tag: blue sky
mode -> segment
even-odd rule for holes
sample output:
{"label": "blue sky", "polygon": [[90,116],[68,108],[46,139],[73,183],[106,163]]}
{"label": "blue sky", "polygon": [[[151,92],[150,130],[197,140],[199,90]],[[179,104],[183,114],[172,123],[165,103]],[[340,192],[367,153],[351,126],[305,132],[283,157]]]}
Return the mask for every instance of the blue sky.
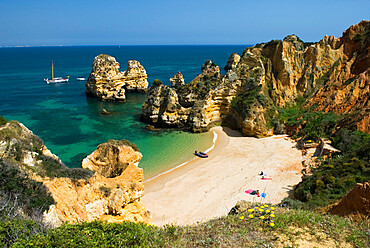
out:
{"label": "blue sky", "polygon": [[318,41],[325,35],[341,36],[342,32],[350,26],[359,22],[364,19],[370,20],[370,0],[312,0],[308,1],[298,0],[265,0],[261,1],[241,0],[222,1],[218,0],[184,0],[107,0],[103,1],[85,0],[0,0],[0,46],[25,45],[172,45],[203,44],[253,44],[268,41],[272,39],[283,39],[286,35],[295,34],[305,41]]}

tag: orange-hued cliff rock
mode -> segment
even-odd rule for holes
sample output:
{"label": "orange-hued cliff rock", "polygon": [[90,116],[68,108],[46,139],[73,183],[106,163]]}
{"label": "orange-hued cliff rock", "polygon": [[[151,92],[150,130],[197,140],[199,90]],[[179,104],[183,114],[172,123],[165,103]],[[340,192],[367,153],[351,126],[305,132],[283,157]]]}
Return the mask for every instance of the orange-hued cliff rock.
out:
{"label": "orange-hued cliff rock", "polygon": [[342,37],[326,36],[320,41],[316,43],[305,43],[294,35],[289,35],[282,40],[276,40],[246,48],[241,56],[235,53],[230,55],[229,60],[226,66],[227,71],[226,75],[221,75],[218,67],[208,60],[202,67],[202,73],[186,85],[173,88],[158,83],[154,84],[148,92],[148,97],[142,107],[142,120],[157,126],[180,127],[196,132],[205,131],[215,123],[225,123],[234,128],[241,130],[244,135],[251,136],[263,137],[272,135],[274,130],[268,122],[271,115],[272,106],[282,107],[293,104],[299,99],[304,98],[306,102],[305,106],[314,106],[317,110],[326,111],[333,111],[339,114],[351,114],[346,120],[346,124],[359,130],[369,133],[370,106],[369,97],[369,63],[370,21],[364,21],[352,26],[344,32]]}
{"label": "orange-hued cliff rock", "polygon": [[[143,179],[143,170],[138,165],[142,157],[136,146],[125,140],[120,141],[112,140],[102,144],[91,154],[84,159],[81,168],[67,168],[59,158],[48,150],[41,139],[20,123],[13,121],[0,127],[0,166],[17,168],[21,176],[42,183],[45,189],[45,197],[50,194],[54,201],[43,214],[43,221],[52,226],[58,226],[64,222],[73,222],[99,220],[115,222],[129,221],[151,223],[150,215],[141,201],[144,192]],[[28,212],[27,206],[17,205],[20,207],[14,211]]]}
{"label": "orange-hued cliff rock", "polygon": [[82,163],[83,168],[91,170],[95,172],[91,178],[87,179],[74,180],[70,178],[55,178],[42,181],[50,191],[56,203],[48,212],[44,214],[44,222],[49,223],[58,224],[66,221],[70,222],[100,220],[104,220],[110,222],[120,222],[125,221],[144,222],[148,223],[151,221],[149,212],[145,208],[140,199],[143,195],[143,173],[142,169],[138,168],[138,164],[142,157],[142,154],[124,141],[117,141],[111,140],[98,146],[97,150],[85,158]]}
{"label": "orange-hued cliff rock", "polygon": [[126,99],[125,92],[144,92],[148,89],[147,73],[143,66],[137,60],[129,60],[127,64],[127,70],[123,71],[124,72],[119,71],[120,66],[114,57],[105,54],[97,55],[94,60],[92,70],[86,84],[86,95],[98,98],[103,101],[111,101],[124,102]]}

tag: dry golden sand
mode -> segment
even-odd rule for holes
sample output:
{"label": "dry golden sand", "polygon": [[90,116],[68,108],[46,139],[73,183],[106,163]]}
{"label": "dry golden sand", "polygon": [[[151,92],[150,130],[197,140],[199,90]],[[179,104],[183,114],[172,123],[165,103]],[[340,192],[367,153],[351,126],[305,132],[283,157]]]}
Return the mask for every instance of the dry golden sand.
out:
{"label": "dry golden sand", "polygon": [[[216,127],[212,129],[218,136],[214,149],[210,151],[207,159],[198,158],[176,169],[152,179],[147,180],[144,184],[145,190],[143,200],[145,206],[151,212],[154,225],[174,224],[181,225],[193,224],[199,221],[204,221],[227,214],[230,209],[235,205],[238,200],[245,200],[253,202],[267,202],[276,204],[289,195],[294,186],[301,181],[301,171],[303,158],[300,151],[295,148],[295,142],[282,135],[259,139],[250,137],[243,137],[239,132],[223,127]],[[265,199],[244,193],[248,189],[256,189],[267,194]],[[259,174],[261,170],[273,180],[261,180]]]}

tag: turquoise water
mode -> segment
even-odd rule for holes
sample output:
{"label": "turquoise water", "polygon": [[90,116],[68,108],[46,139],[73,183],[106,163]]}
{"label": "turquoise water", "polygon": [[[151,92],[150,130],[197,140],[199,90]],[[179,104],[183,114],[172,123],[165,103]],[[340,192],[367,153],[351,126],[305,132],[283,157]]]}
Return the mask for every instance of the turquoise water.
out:
{"label": "turquoise water", "polygon": [[[37,135],[43,139],[47,147],[54,153],[59,156],[68,167],[80,167],[82,159],[95,150],[97,145],[111,139],[126,139],[136,144],[143,154],[143,158],[139,166],[144,169],[144,176],[150,177],[169,169],[193,158],[192,152],[196,149],[205,150],[212,145],[213,133],[194,134],[180,131],[165,131],[155,132],[144,129],[146,124],[140,122],[141,106],[145,99],[146,94],[132,93],[126,95],[127,103],[119,103],[101,102],[96,99],[85,97],[85,82],[76,80],[77,77],[88,77],[95,56],[101,53],[105,53],[114,56],[121,65],[121,70],[125,70],[128,59],[135,59],[141,62],[147,70],[149,83],[153,82],[157,78],[169,85],[168,79],[179,71],[183,72],[186,82],[190,82],[200,71],[200,66],[209,58],[223,69],[229,55],[234,52],[241,54],[245,46],[123,46],[119,47],[107,46],[98,47],[43,47],[21,48],[0,48],[0,114],[9,120],[13,119],[22,122]],[[70,82],[65,84],[48,85],[42,80],[50,76],[51,59],[54,61],[55,76],[70,76]],[[102,108],[104,108],[113,113],[110,115],[101,115]]]}

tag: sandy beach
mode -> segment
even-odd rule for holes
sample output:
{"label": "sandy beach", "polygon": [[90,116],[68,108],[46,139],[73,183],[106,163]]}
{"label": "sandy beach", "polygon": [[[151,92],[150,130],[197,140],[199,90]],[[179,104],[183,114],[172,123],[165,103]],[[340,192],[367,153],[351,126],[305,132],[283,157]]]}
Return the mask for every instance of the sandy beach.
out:
{"label": "sandy beach", "polygon": [[[207,220],[221,216],[226,215],[233,206],[240,200],[255,202],[271,203],[276,204],[289,195],[294,186],[301,181],[302,159],[301,152],[295,148],[295,142],[282,135],[259,139],[250,137],[243,137],[239,132],[223,127],[216,127],[211,130],[218,134],[215,146],[209,153],[209,158],[205,159],[199,158],[169,172],[144,182],[145,189],[143,201],[147,209],[151,212],[154,225],[172,224],[185,225]],[[249,189],[254,189],[266,194],[265,198],[253,196],[244,192]],[[259,174],[262,171],[273,180],[262,180]]]}

